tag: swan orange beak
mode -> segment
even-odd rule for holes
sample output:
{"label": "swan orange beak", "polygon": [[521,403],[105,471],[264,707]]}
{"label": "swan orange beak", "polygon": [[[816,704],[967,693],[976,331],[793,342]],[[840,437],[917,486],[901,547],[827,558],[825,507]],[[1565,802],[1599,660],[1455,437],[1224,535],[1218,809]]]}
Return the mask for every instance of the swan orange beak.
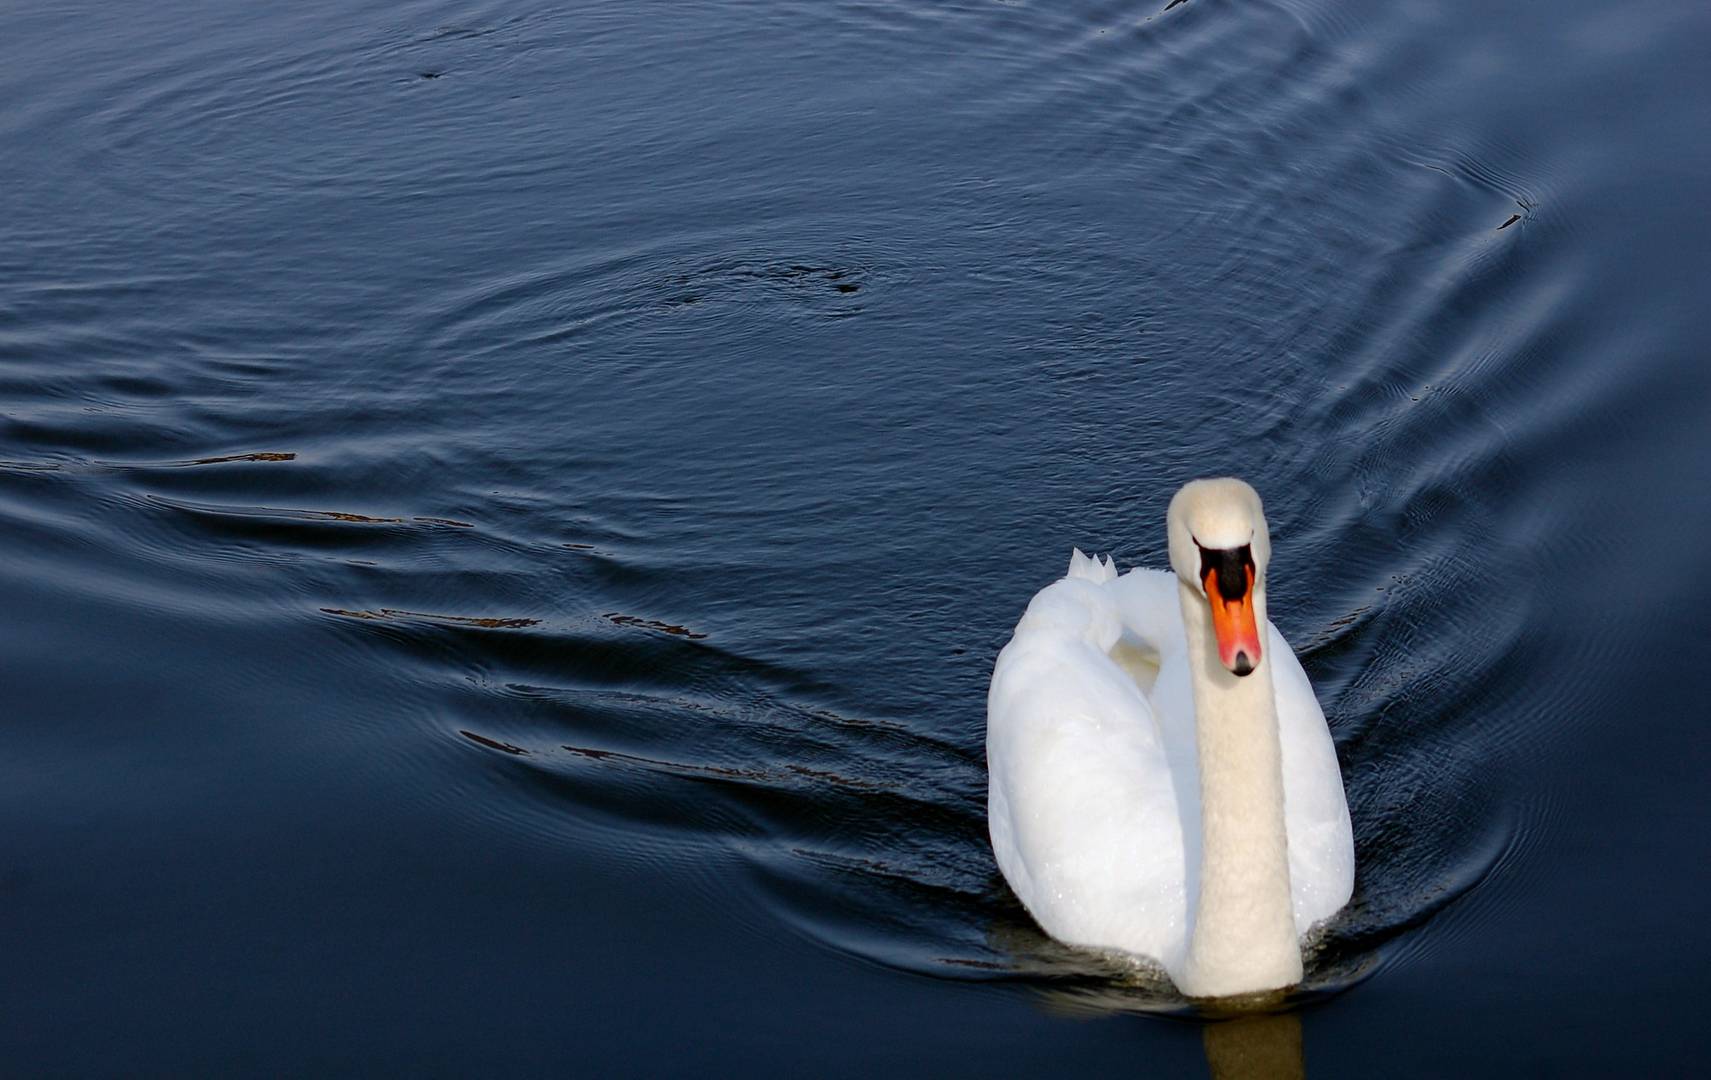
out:
{"label": "swan orange beak", "polygon": [[1261,646],[1255,613],[1253,596],[1254,570],[1251,564],[1241,568],[1244,580],[1233,582],[1220,581],[1221,568],[1211,568],[1205,573],[1204,587],[1211,606],[1213,626],[1217,641],[1220,660],[1227,669],[1238,676],[1247,676],[1258,666],[1261,658]]}

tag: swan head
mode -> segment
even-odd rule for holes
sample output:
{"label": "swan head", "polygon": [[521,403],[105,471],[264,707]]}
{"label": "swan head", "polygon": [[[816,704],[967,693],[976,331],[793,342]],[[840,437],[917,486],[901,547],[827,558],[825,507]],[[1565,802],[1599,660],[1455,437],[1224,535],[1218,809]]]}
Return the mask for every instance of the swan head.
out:
{"label": "swan head", "polygon": [[1252,674],[1262,660],[1260,627],[1265,624],[1264,593],[1265,573],[1270,553],[1269,535],[1260,498],[1250,485],[1233,477],[1190,481],[1173,498],[1166,517],[1171,567],[1191,594],[1207,605],[1221,664],[1236,676]]}

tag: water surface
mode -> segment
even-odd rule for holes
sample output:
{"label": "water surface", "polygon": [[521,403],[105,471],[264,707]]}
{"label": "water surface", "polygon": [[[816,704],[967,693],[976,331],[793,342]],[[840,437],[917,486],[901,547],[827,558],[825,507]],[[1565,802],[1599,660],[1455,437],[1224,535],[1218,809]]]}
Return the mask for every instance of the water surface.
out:
{"label": "water surface", "polygon": [[[0,772],[0,932],[7,943],[0,1053],[21,1074],[310,1072],[1020,1075],[1054,1069],[1226,1075],[1251,1038],[1310,1076],[1677,1072],[1708,1049],[1693,1003],[1707,956],[1703,704],[1695,690],[1711,593],[1706,281],[1710,14],[1699,4],[1270,2],[1106,3],[304,3],[272,10],[167,0],[143,7],[96,2],[0,15]],[[1276,548],[1271,611],[1314,677],[1344,764],[1360,860],[1355,897],[1275,1022],[1232,1025],[1040,935],[1001,883],[985,842],[984,692],[992,661],[1032,592],[1062,572],[1072,545],[1162,566],[1164,505],[1186,478],[1239,473],[1265,495]]]}

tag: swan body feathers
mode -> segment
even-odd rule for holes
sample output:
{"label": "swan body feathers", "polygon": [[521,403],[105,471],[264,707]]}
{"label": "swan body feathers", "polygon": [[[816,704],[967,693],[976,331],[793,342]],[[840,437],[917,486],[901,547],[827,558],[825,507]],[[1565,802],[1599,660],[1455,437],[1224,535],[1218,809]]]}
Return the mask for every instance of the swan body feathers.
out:
{"label": "swan body feathers", "polygon": [[[1279,988],[1301,980],[1300,936],[1346,904],[1354,883],[1352,833],[1335,750],[1319,704],[1295,654],[1265,615],[1264,574],[1270,551],[1258,497],[1241,481],[1196,481],[1174,499],[1169,517],[1173,571],[1135,569],[1119,576],[1113,561],[1073,552],[1067,574],[1035,594],[996,662],[988,699],[989,823],[994,852],[1004,877],[1042,928],[1066,943],[1134,954],[1155,961],[1190,996],[1217,996]],[[1230,551],[1246,552],[1247,590],[1240,602],[1219,592],[1237,564]],[[1233,619],[1245,610],[1252,632],[1246,638],[1217,619],[1216,605]],[[1238,655],[1234,666],[1219,662],[1234,639],[1259,658]]]}

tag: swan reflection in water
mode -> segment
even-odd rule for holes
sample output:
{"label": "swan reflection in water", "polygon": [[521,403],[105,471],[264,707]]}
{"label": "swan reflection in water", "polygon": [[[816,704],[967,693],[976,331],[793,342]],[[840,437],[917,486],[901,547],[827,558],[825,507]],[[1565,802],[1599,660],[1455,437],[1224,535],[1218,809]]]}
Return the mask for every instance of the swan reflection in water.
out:
{"label": "swan reflection in water", "polygon": [[1215,1080],[1304,1080],[1306,1075],[1301,1022],[1298,1012],[1252,1013],[1208,1023],[1202,1029],[1203,1047],[1211,1077]]}
{"label": "swan reflection in water", "polygon": [[[1212,1080],[1304,1080],[1306,1073],[1301,1013],[1286,1009],[1284,991],[1200,1003],[1198,1007],[1203,1050]],[[1096,1000],[1112,1003],[1119,999],[1116,991],[1094,998],[1079,994],[1072,1008],[1081,1013],[1097,1008]]]}
{"label": "swan reflection in water", "polygon": [[[1286,993],[1281,991],[1199,1003],[1195,1013],[1201,1021],[1202,1046],[1212,1080],[1304,1080],[1306,1073],[1301,1013],[1286,1008]],[[1168,991],[1146,987],[1105,986],[1064,991],[1050,988],[1043,993],[1048,1008],[1081,1014],[1125,1012],[1169,1012],[1182,1016],[1183,1002]]]}
{"label": "swan reflection in water", "polygon": [[[1083,1016],[1144,1015],[1198,1019],[1203,1049],[1212,1080],[1299,1080],[1306,1076],[1302,1017],[1298,1007],[1305,1000],[1323,999],[1370,977],[1382,963],[1380,951],[1337,940],[1334,933],[1312,939],[1305,951],[1307,978],[1300,987],[1204,1001],[1184,1001],[1163,972],[1126,958],[1067,946],[1044,935],[1019,906],[1005,905],[985,926],[985,945],[996,967],[1038,983],[1041,1005],[1051,1012]],[[1003,886],[995,878],[987,888],[994,897]]]}

